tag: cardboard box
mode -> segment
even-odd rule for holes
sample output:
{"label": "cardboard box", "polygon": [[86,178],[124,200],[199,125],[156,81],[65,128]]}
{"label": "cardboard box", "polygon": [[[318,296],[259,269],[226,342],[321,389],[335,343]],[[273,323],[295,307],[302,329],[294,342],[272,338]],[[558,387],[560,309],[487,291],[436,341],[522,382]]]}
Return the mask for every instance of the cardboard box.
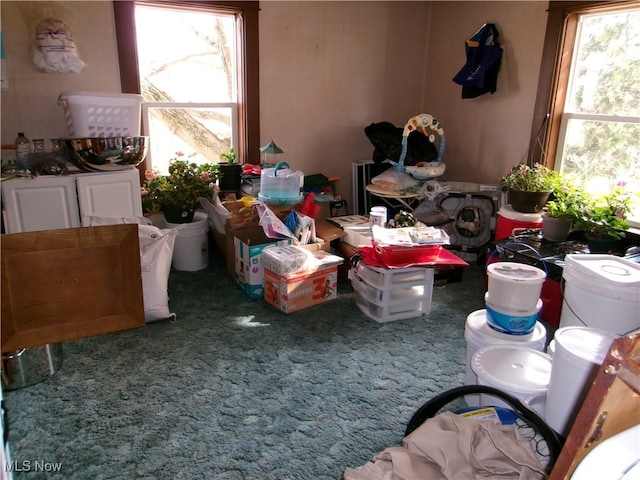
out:
{"label": "cardboard box", "polygon": [[325,256],[327,262],[312,270],[305,270],[283,275],[278,275],[268,269],[264,269],[264,300],[285,313],[290,313],[329,301],[337,297],[337,268],[342,259],[334,255],[330,255],[319,251],[319,255]]}
{"label": "cardboard box", "polygon": [[264,249],[270,246],[281,246],[290,244],[290,240],[281,240],[267,239],[261,229],[259,232],[239,231],[241,237],[235,236],[233,240],[235,253],[234,264],[234,269],[236,277],[236,281],[240,288],[251,298],[255,299],[264,297],[264,269],[260,262],[260,255]]}

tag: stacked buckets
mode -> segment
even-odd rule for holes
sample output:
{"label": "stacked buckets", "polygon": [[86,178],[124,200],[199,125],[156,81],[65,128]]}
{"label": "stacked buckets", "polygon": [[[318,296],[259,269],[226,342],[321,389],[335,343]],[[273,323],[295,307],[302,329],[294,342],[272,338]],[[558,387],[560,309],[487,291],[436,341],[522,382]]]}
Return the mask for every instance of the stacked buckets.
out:
{"label": "stacked buckets", "polygon": [[[502,390],[530,404],[541,414],[550,378],[551,358],[544,353],[546,342],[546,328],[538,320],[542,306],[540,294],[546,275],[544,271],[528,265],[509,262],[492,263],[487,267],[488,289],[485,295],[485,309],[474,312],[468,316],[465,328],[465,338],[467,342],[467,360],[466,383],[491,386]],[[491,400],[476,395],[464,398],[469,406],[490,405],[503,406],[498,399]]]}
{"label": "stacked buckets", "polygon": [[543,303],[540,297],[543,283],[546,277],[546,273],[538,268],[524,264],[508,262],[491,263],[487,268],[488,282],[488,290],[485,295],[485,302],[488,322],[490,327],[502,333],[513,335],[523,335],[531,333],[540,315]]}

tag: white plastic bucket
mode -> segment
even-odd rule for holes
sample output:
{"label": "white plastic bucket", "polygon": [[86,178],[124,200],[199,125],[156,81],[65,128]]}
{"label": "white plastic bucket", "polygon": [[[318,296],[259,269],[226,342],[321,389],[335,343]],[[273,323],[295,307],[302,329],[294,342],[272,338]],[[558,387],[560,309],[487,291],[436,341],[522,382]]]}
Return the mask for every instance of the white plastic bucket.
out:
{"label": "white plastic bucket", "polygon": [[167,222],[168,228],[177,228],[177,235],[175,241],[172,260],[172,265],[176,270],[185,271],[197,271],[207,268],[209,257],[207,232],[209,227],[207,214],[202,212],[195,212],[193,221],[185,224],[176,224]]}
{"label": "white plastic bucket", "polygon": [[[552,365],[551,357],[540,351],[524,347],[512,345],[490,345],[481,348],[473,354],[471,365],[478,378],[478,384],[494,387],[517,398],[540,414],[544,411],[544,404],[550,380]],[[512,408],[503,401],[490,395],[480,394],[480,406],[495,406],[507,408]]]}
{"label": "white plastic bucket", "polygon": [[554,336],[553,363],[544,413],[544,419],[556,432],[564,436],[568,434],[571,426],[598,371],[612,343],[616,336],[610,333],[585,327],[565,327],[557,329]]}
{"label": "white plastic bucket", "polygon": [[488,291],[493,305],[499,308],[522,310],[534,310],[538,302],[546,275],[544,271],[536,267],[525,264],[510,262],[498,262],[487,265],[488,285]]}
{"label": "white plastic bucket", "polygon": [[[470,385],[478,385],[478,378],[471,366],[471,361],[474,353],[483,347],[490,345],[513,345],[540,351],[544,351],[547,333],[545,327],[541,322],[537,322],[532,332],[525,335],[512,335],[501,333],[491,328],[488,324],[485,309],[475,311],[468,315],[465,326],[466,354],[466,361],[465,384]],[[479,406],[480,395],[467,395],[464,399],[469,406]]]}
{"label": "white plastic bucket", "polygon": [[565,256],[565,266],[563,271],[564,287],[564,296],[559,327],[575,326],[585,326],[619,335],[623,335],[640,328],[640,264],[612,255],[572,255]]}

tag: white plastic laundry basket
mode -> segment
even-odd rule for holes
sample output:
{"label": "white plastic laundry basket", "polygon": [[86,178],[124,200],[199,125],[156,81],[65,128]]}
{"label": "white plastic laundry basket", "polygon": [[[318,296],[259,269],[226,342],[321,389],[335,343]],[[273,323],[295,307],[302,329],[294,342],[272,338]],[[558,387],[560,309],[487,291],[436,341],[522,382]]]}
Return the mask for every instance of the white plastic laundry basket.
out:
{"label": "white plastic laundry basket", "polygon": [[90,138],[127,137],[140,135],[142,96],[135,94],[88,92],[66,92],[59,95],[58,104],[63,107],[69,136],[79,138],[92,137]]}

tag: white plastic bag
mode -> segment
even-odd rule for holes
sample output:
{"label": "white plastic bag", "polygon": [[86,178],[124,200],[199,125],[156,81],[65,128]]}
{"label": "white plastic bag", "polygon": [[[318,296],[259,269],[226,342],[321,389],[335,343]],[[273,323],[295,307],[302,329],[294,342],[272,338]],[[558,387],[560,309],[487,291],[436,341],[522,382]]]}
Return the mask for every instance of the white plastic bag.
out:
{"label": "white plastic bag", "polygon": [[176,317],[175,313],[170,313],[168,305],[168,280],[170,272],[174,246],[177,233],[177,229],[160,229],[151,225],[139,225],[139,235],[145,318],[147,322]]}
{"label": "white plastic bag", "polygon": [[406,173],[396,171],[395,168],[391,167],[380,174],[372,178],[371,183],[376,186],[385,190],[394,191],[399,191],[418,186],[419,181]]}
{"label": "white plastic bag", "polygon": [[169,311],[168,300],[168,283],[175,241],[179,228],[169,229],[161,229],[149,224],[149,220],[145,217],[104,215],[93,215],[89,217],[91,226],[110,225],[128,223],[137,223],[139,240],[144,309],[146,322],[150,322],[170,318],[175,319],[176,315]]}

